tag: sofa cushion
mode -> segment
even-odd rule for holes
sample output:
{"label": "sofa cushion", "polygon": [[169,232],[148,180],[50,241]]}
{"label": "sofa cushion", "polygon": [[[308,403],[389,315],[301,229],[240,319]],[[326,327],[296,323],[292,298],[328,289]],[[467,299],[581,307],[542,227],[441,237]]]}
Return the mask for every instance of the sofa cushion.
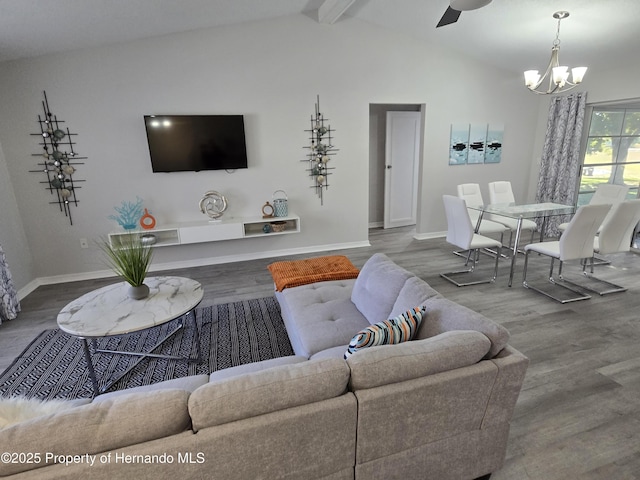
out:
{"label": "sofa cushion", "polygon": [[[351,301],[371,325],[389,318],[399,293],[407,280],[414,275],[394,263],[384,254],[378,253],[371,256],[364,265],[354,284],[351,296]],[[412,304],[406,308],[413,308],[416,304]]]}
{"label": "sofa cushion", "polygon": [[48,415],[72,408],[76,405],[70,401],[64,400],[43,400],[35,398],[18,397],[0,398],[0,429],[44,415]]}
{"label": "sofa cushion", "polygon": [[341,345],[347,345],[355,333],[370,324],[350,300],[352,288],[355,280],[346,280],[323,282],[286,289],[281,292],[276,292],[276,297],[280,303],[282,315],[291,343],[295,353],[309,358],[314,354],[325,349]]}
{"label": "sofa cushion", "polygon": [[427,300],[433,297],[441,297],[441,295],[426,282],[420,278],[415,276],[409,278],[401,289],[396,299],[392,310],[389,316],[394,317],[416,306],[423,306]]}
{"label": "sofa cushion", "polygon": [[183,390],[188,392],[192,392],[209,381],[209,375],[201,374],[176,378],[152,384],[140,386],[122,390],[118,390],[97,396],[93,401],[93,403],[103,402],[117,396],[127,395],[132,393],[151,392],[155,392],[161,390],[166,390],[170,389],[179,390]]}
{"label": "sofa cushion", "polygon": [[195,431],[206,428],[323,400],[339,396],[346,392],[349,376],[349,369],[343,360],[328,359],[324,360],[312,360],[297,364],[280,366],[205,385],[194,391],[189,399],[189,410]]}
{"label": "sofa cushion", "polygon": [[366,389],[426,376],[475,364],[485,356],[491,345],[489,339],[484,335],[475,331],[452,331],[424,340],[416,340],[395,345],[385,345],[363,350],[356,355],[352,355],[346,360],[351,371],[350,382],[351,390]]}
{"label": "sofa cushion", "polygon": [[344,354],[345,359],[359,350],[375,346],[396,344],[409,341],[414,337],[420,325],[425,308],[416,307],[388,320],[371,325],[360,331],[353,337]]}
{"label": "sofa cushion", "polygon": [[415,339],[422,339],[432,337],[448,331],[457,330],[473,330],[483,333],[491,342],[491,346],[486,358],[494,358],[507,344],[510,337],[508,330],[501,325],[489,319],[483,315],[464,306],[442,297],[433,297],[425,302],[426,314]]}
{"label": "sofa cushion", "polygon": [[342,345],[333,347],[326,349],[314,354],[309,358],[312,360],[331,358],[339,359],[344,360],[344,353],[348,346],[349,345]]}
{"label": "sofa cushion", "polygon": [[[112,398],[102,402],[89,404],[31,420],[5,429],[0,436],[0,451],[19,452],[48,452],[59,455],[72,455],[95,454],[165,437],[188,430],[190,426],[187,404],[189,393],[181,390],[163,390],[150,395],[146,393],[135,393]],[[21,464],[6,464],[2,466],[2,474],[7,475],[43,466],[25,463]]]}
{"label": "sofa cushion", "polygon": [[238,366],[227,368],[212,372],[209,377],[209,383],[222,381],[242,375],[250,373],[258,372],[277,366],[286,365],[290,365],[307,361],[307,357],[299,356],[287,356],[285,357],[278,357],[266,360],[244,364]]}

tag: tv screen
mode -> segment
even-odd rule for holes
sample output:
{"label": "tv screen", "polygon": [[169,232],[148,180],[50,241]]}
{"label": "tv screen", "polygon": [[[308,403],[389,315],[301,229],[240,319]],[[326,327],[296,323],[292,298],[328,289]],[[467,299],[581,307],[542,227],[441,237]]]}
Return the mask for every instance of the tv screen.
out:
{"label": "tv screen", "polygon": [[153,172],[193,171],[247,168],[247,159],[243,115],[145,115],[144,118]]}

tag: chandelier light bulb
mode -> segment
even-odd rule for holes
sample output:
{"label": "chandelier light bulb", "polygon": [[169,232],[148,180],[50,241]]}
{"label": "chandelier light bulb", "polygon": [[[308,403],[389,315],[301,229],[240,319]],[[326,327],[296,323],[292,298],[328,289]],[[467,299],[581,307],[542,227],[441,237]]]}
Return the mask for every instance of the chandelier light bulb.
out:
{"label": "chandelier light bulb", "polygon": [[587,70],[587,67],[574,67],[572,70],[572,75],[573,83],[577,84],[581,83]]}
{"label": "chandelier light bulb", "polygon": [[525,81],[525,85],[530,88],[535,86],[538,82],[540,78],[540,74],[539,76],[538,70],[529,70],[524,72]]}

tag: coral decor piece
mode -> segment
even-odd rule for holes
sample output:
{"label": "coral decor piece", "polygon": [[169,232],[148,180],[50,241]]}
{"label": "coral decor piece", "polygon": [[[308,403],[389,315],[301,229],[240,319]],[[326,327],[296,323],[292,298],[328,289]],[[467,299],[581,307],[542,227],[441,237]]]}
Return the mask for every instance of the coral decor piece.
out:
{"label": "coral decor piece", "polygon": [[85,181],[73,177],[76,172],[76,166],[85,164],[78,161],[88,158],[80,156],[75,151],[72,136],[78,135],[61,125],[64,121],[59,119],[50,110],[46,93],[43,91],[44,97],[42,103],[44,115],[38,115],[38,122],[40,129],[40,133],[31,134],[39,137],[43,152],[31,155],[45,159],[38,163],[39,169],[29,171],[39,173],[45,172],[46,180],[41,182],[57,198],[50,204],[57,204],[69,219],[72,226],[71,205],[78,206],[78,201],[76,193],[80,187],[76,183]]}
{"label": "coral decor piece", "polygon": [[125,230],[131,230],[137,228],[138,223],[143,216],[143,200],[137,196],[137,202],[123,201],[122,202],[120,207],[116,206],[114,208],[119,215],[111,215],[107,218],[117,221]]}
{"label": "coral decor piece", "polygon": [[335,168],[328,165],[331,158],[337,150],[332,143],[332,130],[326,119],[320,111],[319,100],[319,96],[317,96],[317,101],[315,105],[315,114],[311,116],[311,130],[304,130],[310,133],[310,146],[307,147],[310,151],[304,161],[309,162],[309,166],[308,170],[313,182],[312,188],[314,188],[323,205],[323,192],[329,187],[328,177]]}

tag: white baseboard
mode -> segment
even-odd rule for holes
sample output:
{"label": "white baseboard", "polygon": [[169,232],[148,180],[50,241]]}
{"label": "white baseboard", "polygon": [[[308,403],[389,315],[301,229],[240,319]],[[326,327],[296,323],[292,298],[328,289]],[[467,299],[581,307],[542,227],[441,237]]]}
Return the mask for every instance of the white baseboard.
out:
{"label": "white baseboard", "polygon": [[[371,246],[368,241],[312,246],[292,249],[257,252],[243,254],[204,258],[186,261],[177,261],[151,265],[150,272],[229,263],[275,257],[306,254]],[[45,285],[106,278],[116,276],[111,270],[96,271],[36,278],[18,291],[18,298],[22,299],[35,290],[38,286]]]}
{"label": "white baseboard", "polygon": [[445,231],[443,232],[435,232],[419,234],[417,233],[413,235],[413,238],[417,240],[426,240],[436,238],[441,238],[446,236],[447,232]]}
{"label": "white baseboard", "polygon": [[39,279],[35,279],[30,282],[22,288],[17,291],[18,299],[20,300],[24,299],[27,295],[33,292],[38,286],[42,285],[42,283],[40,283]]}

